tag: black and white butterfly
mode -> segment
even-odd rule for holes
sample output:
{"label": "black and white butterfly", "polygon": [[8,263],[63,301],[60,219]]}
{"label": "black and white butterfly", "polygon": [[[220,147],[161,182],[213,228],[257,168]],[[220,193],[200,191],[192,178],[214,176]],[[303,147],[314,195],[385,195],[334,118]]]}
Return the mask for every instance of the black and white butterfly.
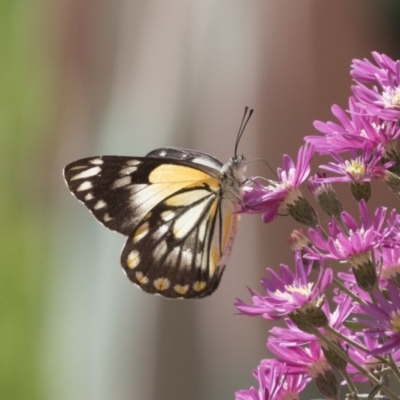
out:
{"label": "black and white butterfly", "polygon": [[69,189],[78,200],[82,202],[103,225],[129,237],[121,253],[121,263],[129,279],[145,291],[171,298],[199,298],[212,294],[218,286],[232,247],[238,224],[243,185],[245,181],[243,156],[237,156],[237,147],[245,126],[244,117],[235,145],[235,156],[225,164],[211,156],[197,151],[168,147],[157,149],[142,157],[104,156],[85,158],[67,165],[64,170],[64,176]]}

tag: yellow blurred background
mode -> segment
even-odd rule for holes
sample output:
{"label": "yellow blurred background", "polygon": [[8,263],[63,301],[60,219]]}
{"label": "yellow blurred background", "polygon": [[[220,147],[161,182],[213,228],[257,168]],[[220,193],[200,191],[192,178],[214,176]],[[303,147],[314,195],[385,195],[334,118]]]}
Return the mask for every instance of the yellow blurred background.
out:
{"label": "yellow blurred background", "polygon": [[[0,399],[59,400],[218,400],[233,399],[235,391],[257,384],[250,373],[267,354],[265,346],[268,324],[262,320],[235,316],[234,298],[248,299],[247,287],[258,288],[266,266],[276,266],[293,258],[283,240],[294,226],[291,220],[282,218],[265,227],[258,216],[244,216],[231,259],[219,290],[209,298],[197,301],[169,301],[143,293],[125,278],[119,265],[119,252],[126,239],[101,227],[67,191],[60,172],[65,164],[85,156],[110,154],[141,156],[155,148],[167,145],[193,148],[211,154],[225,162],[232,156],[236,133],[246,104],[256,110],[239,147],[248,159],[263,157],[274,167],[280,166],[283,152],[295,156],[304,136],[313,132],[313,119],[330,120],[330,105],[336,102],[345,108],[351,85],[349,70],[351,59],[369,57],[373,49],[400,59],[399,31],[400,3],[396,0],[381,2],[374,0],[166,0],[1,0],[0,5],[0,174],[1,178],[0,289]],[[262,163],[250,165],[250,175],[272,176]]]}

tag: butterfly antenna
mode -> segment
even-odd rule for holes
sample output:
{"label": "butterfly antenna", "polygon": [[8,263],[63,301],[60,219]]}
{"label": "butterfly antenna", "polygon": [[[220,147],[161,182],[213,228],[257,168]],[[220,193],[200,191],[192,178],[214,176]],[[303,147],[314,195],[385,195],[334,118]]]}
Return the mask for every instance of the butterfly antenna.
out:
{"label": "butterfly antenna", "polygon": [[237,158],[237,152],[239,143],[247,124],[249,120],[252,115],[254,110],[252,109],[249,110],[249,107],[247,106],[246,105],[245,109],[241,124],[237,135],[235,146],[234,157]]}
{"label": "butterfly antenna", "polygon": [[278,176],[276,172],[275,172],[271,166],[266,160],[261,158],[256,158],[258,159],[246,160],[246,162],[244,163],[249,164],[254,162],[258,162],[260,161],[264,163],[265,163],[268,168],[277,179],[278,177]]}

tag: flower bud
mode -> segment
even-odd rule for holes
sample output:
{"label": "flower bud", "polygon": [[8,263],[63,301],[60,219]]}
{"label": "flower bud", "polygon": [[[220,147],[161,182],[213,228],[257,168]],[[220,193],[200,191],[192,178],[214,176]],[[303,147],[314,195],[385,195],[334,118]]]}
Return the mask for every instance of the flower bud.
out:
{"label": "flower bud", "polygon": [[342,205],[335,191],[330,183],[324,183],[319,180],[327,175],[325,174],[317,174],[315,178],[310,178],[308,182],[308,188],[311,192],[318,203],[326,214],[334,217],[339,218],[343,210]]}
{"label": "flower bud", "polygon": [[352,268],[352,271],[355,277],[357,283],[360,288],[368,292],[369,292],[375,288],[378,282],[378,278],[375,264],[371,261],[370,256],[370,252],[365,252],[357,255],[350,259],[349,262]]}
{"label": "flower bud", "polygon": [[358,202],[362,200],[368,201],[370,199],[371,195],[371,186],[369,182],[357,182],[353,181],[350,185],[351,187],[351,191],[354,197]]}
{"label": "flower bud", "polygon": [[314,209],[308,201],[304,197],[300,196],[297,197],[291,202],[286,205],[287,209],[290,214],[296,221],[301,223],[305,225],[315,227],[318,223],[318,218],[316,213]]}
{"label": "flower bud", "polygon": [[318,374],[315,380],[317,386],[320,392],[325,398],[334,399],[339,398],[340,388],[339,382],[337,380],[333,372],[329,370],[325,370],[324,374]]}

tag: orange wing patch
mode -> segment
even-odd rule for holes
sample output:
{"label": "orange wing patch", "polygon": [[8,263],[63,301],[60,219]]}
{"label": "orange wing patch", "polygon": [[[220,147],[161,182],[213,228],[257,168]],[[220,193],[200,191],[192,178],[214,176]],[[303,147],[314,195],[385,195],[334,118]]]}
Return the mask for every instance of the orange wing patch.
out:
{"label": "orange wing patch", "polygon": [[218,180],[211,177],[209,174],[198,169],[180,165],[169,164],[165,164],[157,167],[149,174],[149,182],[154,184],[161,183],[194,182],[205,181],[213,190],[219,190],[220,184]]}

